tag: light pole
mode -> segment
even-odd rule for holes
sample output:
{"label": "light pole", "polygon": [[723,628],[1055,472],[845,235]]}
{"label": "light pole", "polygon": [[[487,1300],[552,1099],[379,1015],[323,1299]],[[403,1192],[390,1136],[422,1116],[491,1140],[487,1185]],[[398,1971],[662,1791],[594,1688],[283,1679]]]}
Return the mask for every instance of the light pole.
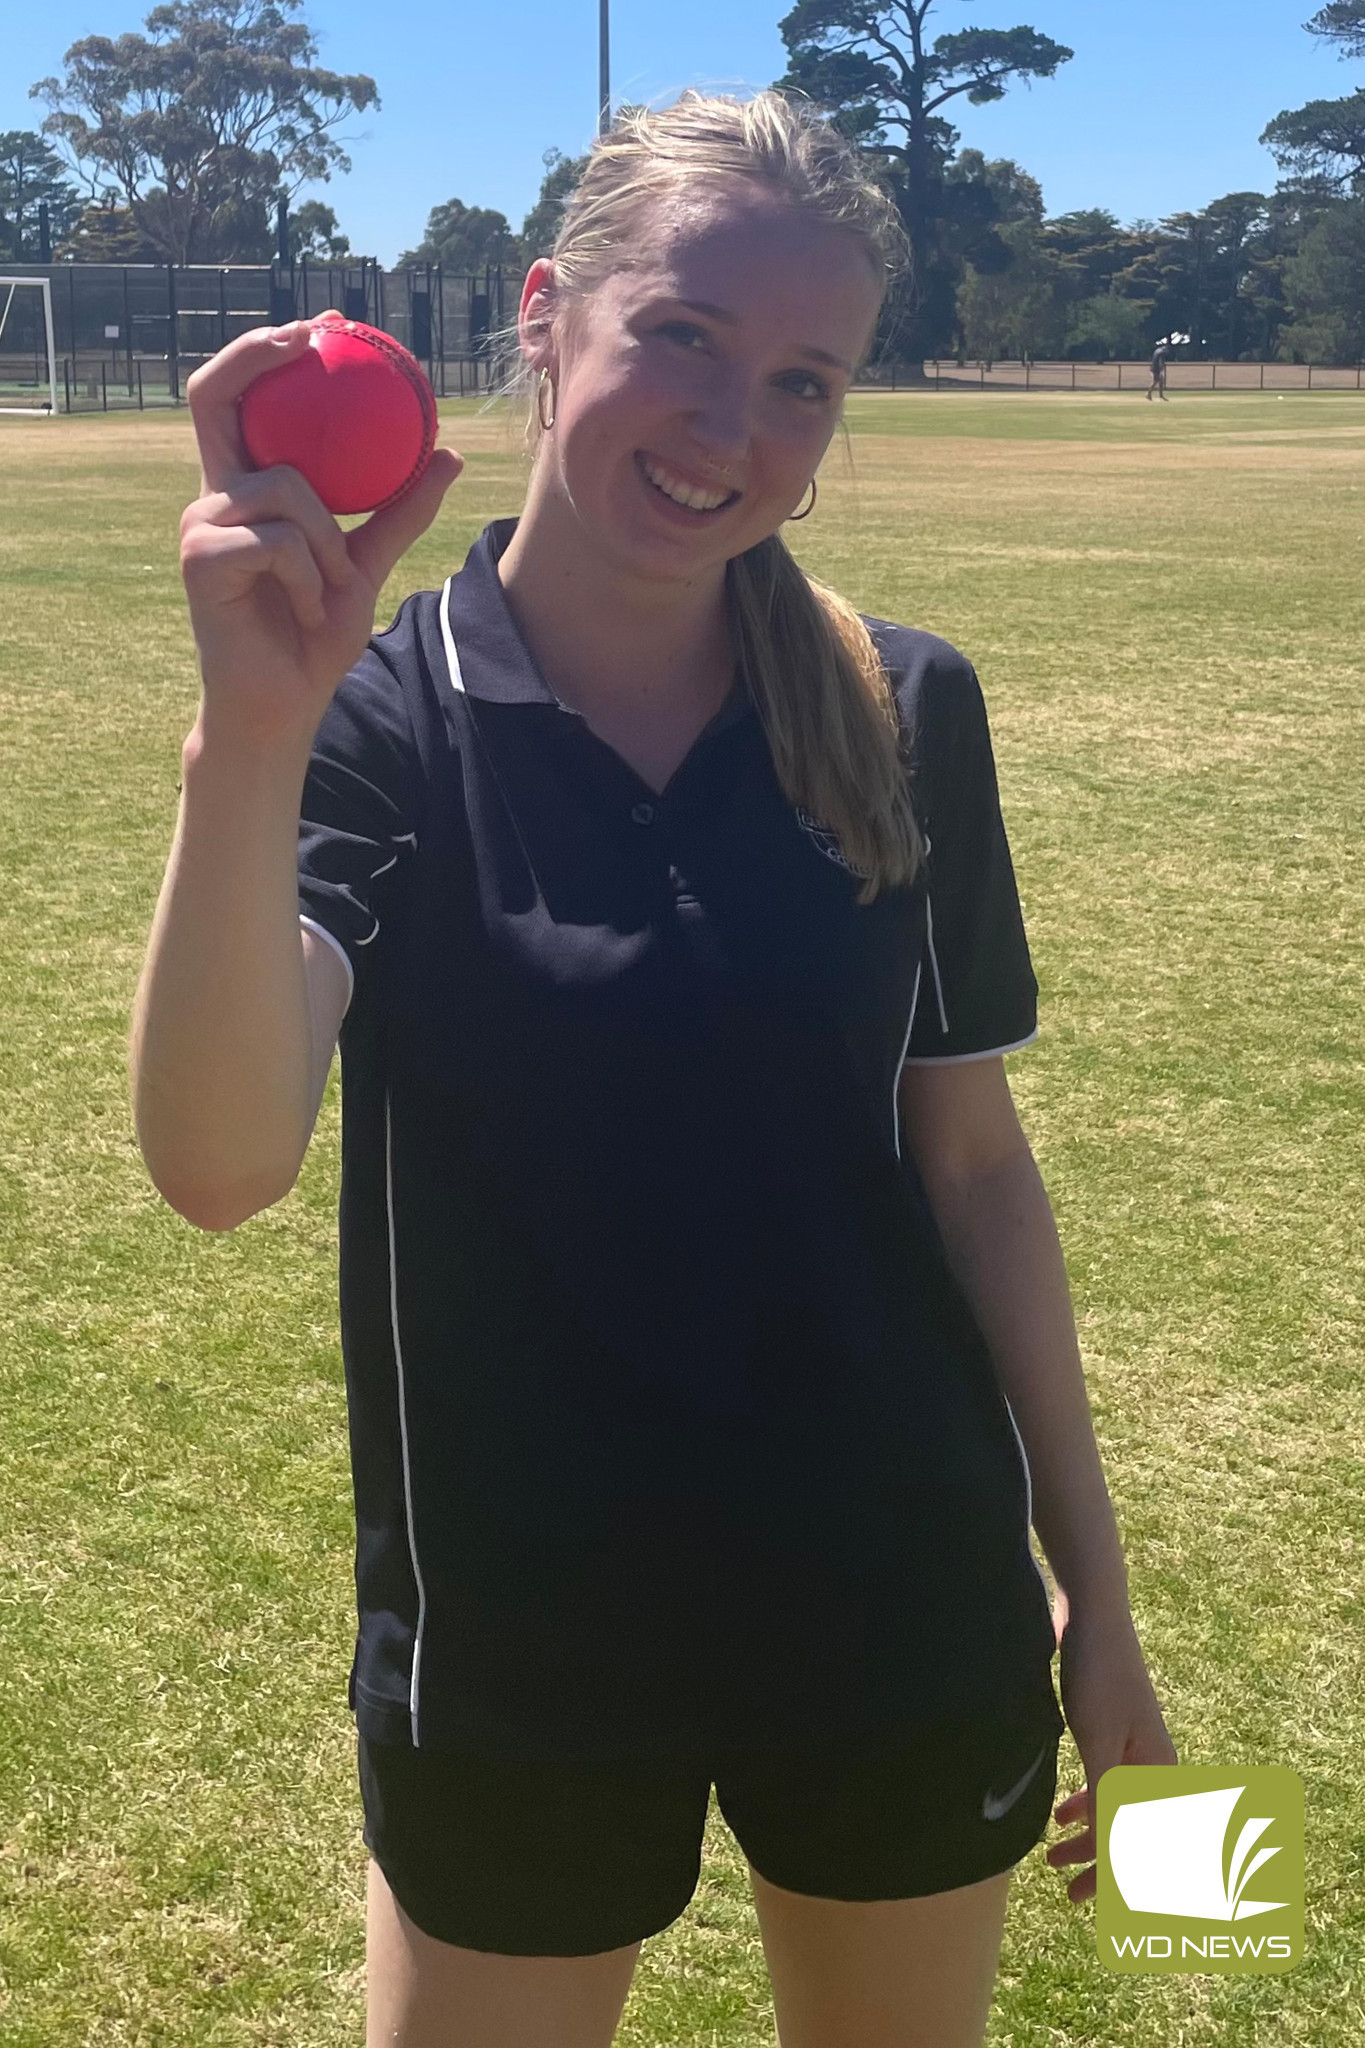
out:
{"label": "light pole", "polygon": [[610,71],[609,48],[609,0],[599,0],[599,107],[598,130],[599,136],[605,134],[610,126]]}

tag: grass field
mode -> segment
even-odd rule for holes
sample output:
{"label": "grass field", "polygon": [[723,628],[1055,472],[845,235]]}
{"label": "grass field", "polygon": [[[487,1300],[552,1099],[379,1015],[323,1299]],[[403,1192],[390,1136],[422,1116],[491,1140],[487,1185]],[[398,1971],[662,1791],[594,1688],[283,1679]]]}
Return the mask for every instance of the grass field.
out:
{"label": "grass field", "polygon": [[[1059,1216],[1140,1625],[1183,1761],[1287,1763],[1304,1777],[1309,1812],[1309,1954],[1290,1977],[1115,1978],[1096,1962],[1091,1908],[1073,1908],[1037,1852],[1017,1880],[991,2035],[993,2048],[1347,2047],[1365,2037],[1365,1430],[1362,1426],[1362,647],[1365,643],[1365,399],[944,397],[863,396],[850,403],[851,458],[835,444],[812,520],[791,530],[804,561],[872,612],[934,628],[970,652],[983,678],[1042,998],[1042,1036],[1011,1071]],[[7,793],[0,822],[0,1228],[0,2043],[6,2048],[336,2048],[360,2040],[363,1864],[344,1682],[351,1641],[350,1510],[335,1302],[336,1094],[297,1190],[281,1207],[226,1237],[201,1236],[165,1209],[145,1179],[129,1128],[123,1072],[127,1009],[174,818],[180,753],[197,686],[175,562],[177,519],[198,478],[185,417],[0,421],[0,677]],[[766,1978],[740,1854],[713,1807],[701,1885],[685,1917],[646,1945],[619,2038],[625,2048],[762,2048],[774,2039]],[[489,517],[518,509],[521,468],[498,418],[449,404],[445,432],[469,457],[436,530],[405,560],[380,609],[445,576]]]}

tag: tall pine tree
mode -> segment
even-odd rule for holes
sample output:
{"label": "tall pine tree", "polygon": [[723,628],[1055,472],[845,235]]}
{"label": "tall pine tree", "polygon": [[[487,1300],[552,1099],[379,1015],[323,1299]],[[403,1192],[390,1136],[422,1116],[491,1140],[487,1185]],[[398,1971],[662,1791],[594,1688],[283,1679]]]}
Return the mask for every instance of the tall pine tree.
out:
{"label": "tall pine tree", "polygon": [[913,361],[951,346],[955,329],[955,294],[965,260],[984,270],[1007,266],[1010,252],[994,229],[999,209],[989,188],[969,179],[948,178],[959,136],[943,112],[959,99],[978,106],[1002,99],[1012,83],[1052,77],[1074,52],[1028,26],[1001,30],[969,28],[931,38],[928,26],[940,0],[800,0],[779,26],[790,59],[778,90],[803,93],[828,112],[841,132],[870,151],[897,197],[912,249],[912,273],[889,304],[881,345]]}

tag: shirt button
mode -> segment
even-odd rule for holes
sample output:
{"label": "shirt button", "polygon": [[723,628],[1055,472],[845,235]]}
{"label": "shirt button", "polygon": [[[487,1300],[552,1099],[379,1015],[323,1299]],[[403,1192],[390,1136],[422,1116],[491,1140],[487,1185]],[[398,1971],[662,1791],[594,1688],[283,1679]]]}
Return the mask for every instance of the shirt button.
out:
{"label": "shirt button", "polygon": [[636,804],[632,809],[630,814],[633,821],[639,826],[647,826],[653,823],[656,816],[655,808],[651,803],[642,801]]}

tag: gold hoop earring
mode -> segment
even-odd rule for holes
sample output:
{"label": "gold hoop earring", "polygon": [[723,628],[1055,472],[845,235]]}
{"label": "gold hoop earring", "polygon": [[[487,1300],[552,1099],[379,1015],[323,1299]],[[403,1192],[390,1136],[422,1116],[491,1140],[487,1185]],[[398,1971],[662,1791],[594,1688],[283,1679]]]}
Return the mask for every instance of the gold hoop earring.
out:
{"label": "gold hoop earring", "polygon": [[[554,401],[554,387],[548,369],[542,369],[537,387],[536,398],[537,418],[542,431],[547,432],[553,428],[555,422]],[[545,416],[543,400],[547,387],[551,396],[551,414],[548,421]]]}
{"label": "gold hoop earring", "polygon": [[810,486],[810,501],[804,511],[792,513],[788,519],[793,522],[799,521],[809,517],[815,508],[817,493],[817,486],[813,477]]}

